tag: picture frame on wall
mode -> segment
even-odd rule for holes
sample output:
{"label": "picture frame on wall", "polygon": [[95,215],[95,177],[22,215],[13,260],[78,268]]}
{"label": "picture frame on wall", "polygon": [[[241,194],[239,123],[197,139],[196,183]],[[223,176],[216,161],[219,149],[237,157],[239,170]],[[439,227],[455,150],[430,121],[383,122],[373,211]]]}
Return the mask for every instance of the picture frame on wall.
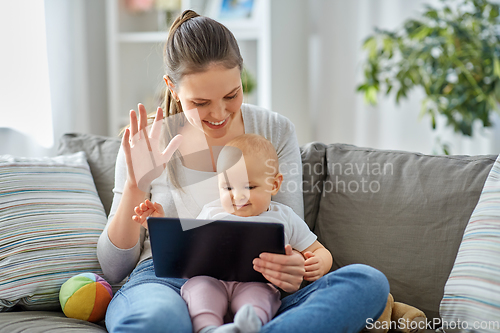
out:
{"label": "picture frame on wall", "polygon": [[256,12],[256,7],[258,0],[210,0],[208,4],[207,13],[208,16],[221,21],[230,21],[251,22],[255,20]]}

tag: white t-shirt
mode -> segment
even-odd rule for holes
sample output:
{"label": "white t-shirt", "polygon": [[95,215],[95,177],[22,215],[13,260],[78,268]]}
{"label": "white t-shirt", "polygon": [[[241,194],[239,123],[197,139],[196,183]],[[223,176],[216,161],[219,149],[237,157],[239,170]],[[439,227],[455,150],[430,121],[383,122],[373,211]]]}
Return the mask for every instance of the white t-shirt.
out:
{"label": "white t-shirt", "polygon": [[280,203],[271,201],[268,210],[257,216],[243,217],[234,215],[226,212],[221,205],[220,198],[205,205],[196,219],[219,220],[225,220],[255,222],[280,223],[284,224],[285,244],[290,244],[292,248],[299,251],[303,251],[314,243],[318,236],[312,233],[306,223],[289,207]]}

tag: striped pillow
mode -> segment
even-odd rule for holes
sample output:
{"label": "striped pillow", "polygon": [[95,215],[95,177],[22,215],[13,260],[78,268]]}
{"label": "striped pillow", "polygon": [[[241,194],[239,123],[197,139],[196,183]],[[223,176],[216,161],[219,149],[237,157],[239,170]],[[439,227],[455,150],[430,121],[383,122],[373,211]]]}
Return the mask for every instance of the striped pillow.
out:
{"label": "striped pillow", "polygon": [[445,286],[444,295],[440,305],[440,313],[444,323],[443,327],[466,329],[483,332],[500,332],[500,155],[492,167],[484,186],[478,203],[472,214],[465,231],[453,268]]}
{"label": "striped pillow", "polygon": [[0,311],[5,311],[17,304],[27,310],[53,310],[60,309],[58,295],[60,287],[67,279],[80,272],[93,272],[102,275],[96,254],[96,243],[107,221],[102,204],[97,194],[84,152],[79,152],[72,155],[38,158],[24,158],[7,155],[0,156]]}

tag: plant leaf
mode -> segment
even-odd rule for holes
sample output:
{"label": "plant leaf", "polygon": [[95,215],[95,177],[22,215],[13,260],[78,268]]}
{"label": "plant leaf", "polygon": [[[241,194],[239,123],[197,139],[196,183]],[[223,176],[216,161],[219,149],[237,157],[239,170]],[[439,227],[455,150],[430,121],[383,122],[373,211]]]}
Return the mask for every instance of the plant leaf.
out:
{"label": "plant leaf", "polygon": [[376,57],[377,53],[377,42],[375,36],[369,36],[365,41],[363,45],[363,48],[368,51],[368,55],[369,59],[373,59]]}
{"label": "plant leaf", "polygon": [[365,92],[365,102],[366,102],[372,105],[376,105],[377,103],[377,94],[378,90],[376,87],[372,86],[371,86],[367,88]]}
{"label": "plant leaf", "polygon": [[493,71],[495,76],[500,77],[500,61],[497,56],[494,56],[493,61],[493,65],[494,70]]}

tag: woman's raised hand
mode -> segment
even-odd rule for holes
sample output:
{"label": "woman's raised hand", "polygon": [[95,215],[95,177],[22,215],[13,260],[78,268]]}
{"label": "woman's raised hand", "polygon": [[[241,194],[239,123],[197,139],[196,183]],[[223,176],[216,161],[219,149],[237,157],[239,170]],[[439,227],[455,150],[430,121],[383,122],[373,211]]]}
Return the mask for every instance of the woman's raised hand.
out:
{"label": "woman's raised hand", "polygon": [[273,284],[286,292],[295,292],[300,288],[305,272],[304,263],[305,261],[303,256],[299,252],[293,251],[291,245],[285,245],[285,255],[269,253],[261,253],[259,257],[253,260],[255,270],[263,274],[266,279]]}
{"label": "woman's raised hand", "polygon": [[127,169],[128,170],[127,181],[131,186],[137,186],[136,177],[135,179],[131,153],[131,138],[138,133],[139,127],[141,130],[146,127],[147,120],[147,116],[146,111],[144,107],[141,108],[141,104],[139,104],[139,113],[142,110],[145,115],[140,115],[141,123],[139,126],[138,123],[137,115],[135,110],[131,110],[129,114],[130,121],[130,125],[125,131],[121,143],[126,157]]}
{"label": "woman's raised hand", "polygon": [[142,191],[146,192],[152,180],[160,176],[174,152],[180,145],[182,140],[182,136],[178,135],[171,140],[163,152],[159,151],[160,138],[163,116],[163,111],[159,106],[154,121],[148,136],[146,129],[147,125],[147,113],[144,105],[138,104],[139,116],[139,120],[135,111],[131,109],[130,116],[130,126],[126,130],[122,139],[122,145],[125,153],[128,170],[128,179],[129,185],[136,186]]}

